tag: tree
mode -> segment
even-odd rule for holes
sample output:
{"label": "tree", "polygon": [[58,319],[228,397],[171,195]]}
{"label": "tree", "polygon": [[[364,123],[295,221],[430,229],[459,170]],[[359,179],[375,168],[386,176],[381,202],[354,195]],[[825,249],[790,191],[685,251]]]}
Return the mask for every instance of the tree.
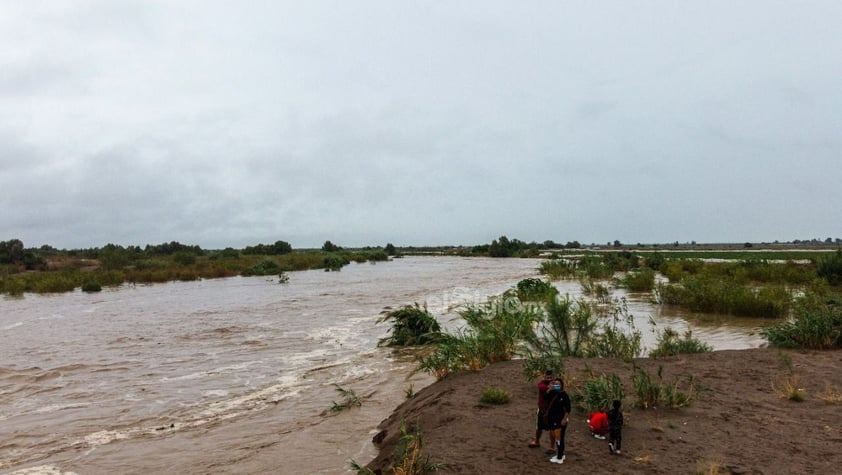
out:
{"label": "tree", "polygon": [[327,252],[335,252],[341,250],[341,247],[334,244],[329,240],[326,240],[322,247],[322,251]]}
{"label": "tree", "polygon": [[397,253],[395,246],[391,243],[387,243],[385,247],[385,252],[386,252],[388,256],[395,256]]}
{"label": "tree", "polygon": [[0,264],[19,264],[23,262],[24,258],[24,246],[22,241],[18,239],[12,239],[8,241],[0,241]]}

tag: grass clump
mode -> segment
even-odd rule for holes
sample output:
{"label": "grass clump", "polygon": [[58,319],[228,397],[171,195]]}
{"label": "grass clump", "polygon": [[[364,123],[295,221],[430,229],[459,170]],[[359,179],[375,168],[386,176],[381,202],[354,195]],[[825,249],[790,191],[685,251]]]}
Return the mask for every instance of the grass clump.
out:
{"label": "grass clump", "polygon": [[542,262],[539,268],[540,273],[548,276],[551,280],[570,279],[575,277],[576,273],[576,265],[575,261],[564,259],[550,259]]}
{"label": "grass clump", "polygon": [[480,402],[487,404],[500,405],[508,403],[511,401],[511,393],[508,391],[499,388],[489,387],[484,389],[480,397]]}
{"label": "grass clump", "polygon": [[635,399],[634,406],[643,409],[651,409],[659,407],[677,408],[689,406],[695,397],[696,393],[693,376],[677,377],[671,382],[664,381],[662,375],[663,367],[659,366],[656,380],[643,368],[637,367],[632,377]]}
{"label": "grass clump", "polygon": [[701,275],[683,278],[680,284],[660,284],[657,289],[662,303],[679,305],[687,308],[691,311],[732,315],[773,318],[785,316],[790,309],[791,295],[785,287],[778,285],[763,286],[758,288],[727,277],[714,277]]}
{"label": "grass clump", "polygon": [[393,321],[391,335],[381,340],[379,344],[389,346],[400,346],[425,345],[438,341],[440,334],[440,325],[433,315],[428,311],[426,305],[422,307],[415,302],[414,306],[407,305],[395,310],[387,312],[377,323],[388,321]]}
{"label": "grass clump", "polygon": [[806,391],[797,375],[790,373],[772,383],[772,388],[774,391],[780,398],[789,400],[793,402],[803,402],[805,397]]}
{"label": "grass clump", "polygon": [[620,378],[615,374],[608,375],[602,374],[597,376],[591,372],[588,379],[583,382],[580,388],[576,389],[578,397],[575,398],[578,406],[588,413],[596,411],[605,411],[612,407],[613,400],[618,400],[622,401],[624,397],[624,390]]}
{"label": "grass clump", "polygon": [[649,354],[650,357],[657,357],[674,356],[680,354],[690,354],[711,352],[714,349],[709,345],[693,337],[691,330],[688,329],[682,336],[671,327],[667,327],[657,335],[657,346]]}
{"label": "grass clump", "polygon": [[[416,426],[412,431],[408,428],[405,420],[402,420],[400,425],[401,435],[400,440],[395,450],[393,463],[387,470],[394,475],[423,475],[437,471],[447,466],[441,462],[433,462],[431,456],[423,454],[423,442],[420,428]],[[352,460],[350,465],[352,470],[359,475],[373,475],[375,472],[369,468],[361,466],[356,462]]]}

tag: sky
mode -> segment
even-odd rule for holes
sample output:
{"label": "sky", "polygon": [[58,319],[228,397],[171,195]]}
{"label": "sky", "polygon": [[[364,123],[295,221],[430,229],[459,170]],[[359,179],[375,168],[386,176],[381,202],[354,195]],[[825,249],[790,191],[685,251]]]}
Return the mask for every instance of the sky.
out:
{"label": "sky", "polygon": [[348,247],[372,245],[468,245],[486,243],[502,235],[523,240],[590,243],[745,242],[842,237],[842,1],[776,0],[635,1],[237,1],[32,1],[0,0],[0,240],[21,239],[27,247],[77,248],[178,242],[214,249],[286,241],[296,248],[317,247],[327,240]]}

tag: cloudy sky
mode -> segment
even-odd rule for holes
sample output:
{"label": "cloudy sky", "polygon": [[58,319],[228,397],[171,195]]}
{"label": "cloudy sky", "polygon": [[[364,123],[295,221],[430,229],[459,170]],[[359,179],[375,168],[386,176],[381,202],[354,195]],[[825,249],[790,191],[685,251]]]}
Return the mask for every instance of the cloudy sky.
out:
{"label": "cloudy sky", "polygon": [[345,246],[377,245],[478,244],[505,235],[519,239],[594,242],[737,242],[842,237],[842,1],[557,1],[533,2],[455,1],[32,1],[0,0],[0,240],[20,238],[28,248],[48,244],[61,248],[179,242],[217,248],[286,240],[296,247],[320,246],[327,239]]}

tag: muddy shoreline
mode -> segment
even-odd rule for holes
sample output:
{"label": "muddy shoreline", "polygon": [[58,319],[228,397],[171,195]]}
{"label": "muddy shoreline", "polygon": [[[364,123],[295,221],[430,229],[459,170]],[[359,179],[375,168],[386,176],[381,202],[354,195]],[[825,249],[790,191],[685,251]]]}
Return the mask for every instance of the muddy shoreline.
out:
{"label": "muddy shoreline", "polygon": [[[585,421],[587,415],[574,410],[567,434],[567,459],[562,467],[550,463],[543,449],[529,449],[526,444],[534,434],[535,387],[523,377],[521,361],[494,364],[481,371],[456,374],[423,389],[398,407],[379,427],[380,432],[374,439],[381,452],[367,467],[388,474],[403,420],[420,428],[425,452],[434,461],[444,463],[443,473],[537,473],[554,468],[569,473],[619,473],[642,474],[708,473],[761,474],[802,473],[837,473],[842,462],[842,351],[794,351],[760,348],[656,359],[640,358],[634,363],[654,375],[662,365],[664,380],[691,375],[698,395],[689,407],[678,409],[633,409],[632,364],[614,359],[569,359],[565,370],[569,388],[581,382],[590,373],[615,373],[622,379],[626,393],[624,403],[626,418],[622,456],[610,456],[605,442],[590,437]],[[492,386],[512,392],[512,402],[501,406],[489,406],[478,403],[482,388]],[[783,383],[795,377],[804,397],[804,402],[792,402],[781,393]]]}

